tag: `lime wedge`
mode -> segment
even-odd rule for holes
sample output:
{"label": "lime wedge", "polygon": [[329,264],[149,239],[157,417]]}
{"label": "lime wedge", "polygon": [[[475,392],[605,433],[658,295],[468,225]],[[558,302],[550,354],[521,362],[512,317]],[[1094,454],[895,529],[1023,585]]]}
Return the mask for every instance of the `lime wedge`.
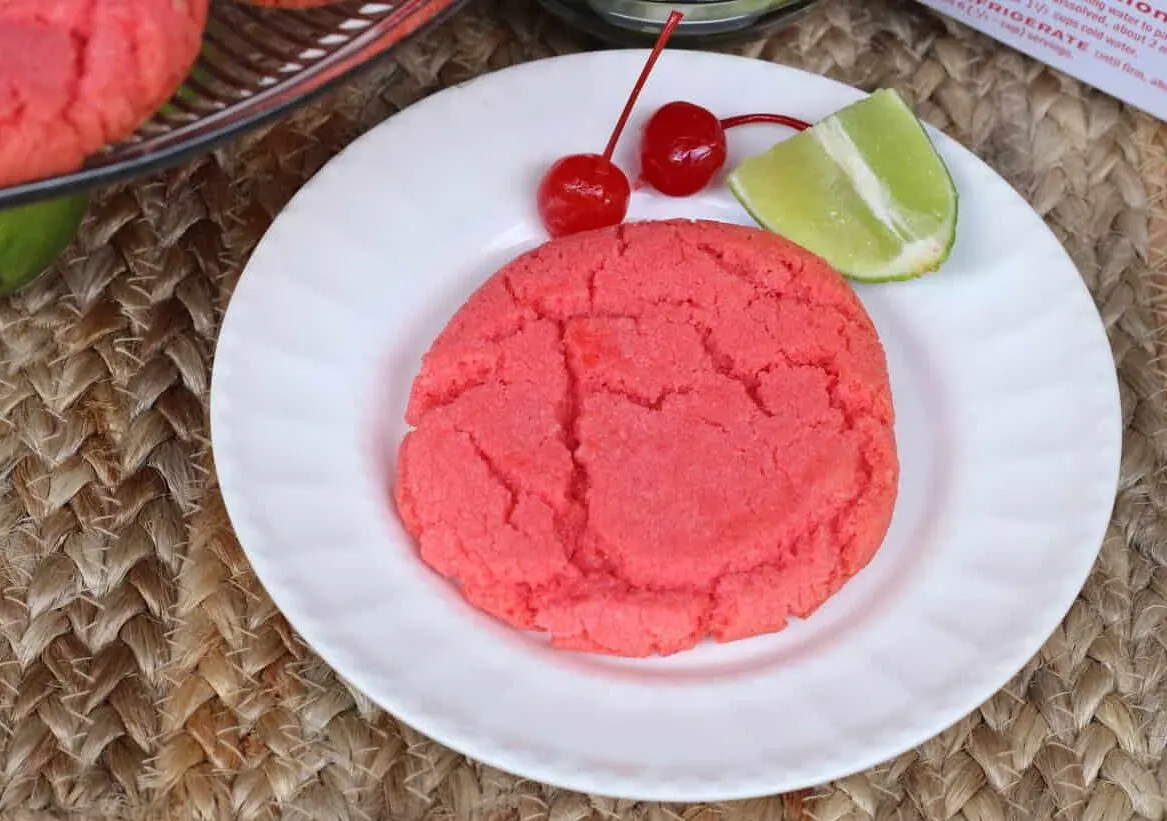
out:
{"label": "lime wedge", "polygon": [[955,236],[959,200],[951,177],[917,117],[895,91],[884,88],[822,120],[810,128],[741,163],[727,179],[730,189],[760,226],[784,236],[826,259],[841,273],[857,280],[880,281],[907,279],[935,270],[949,255]]}
{"label": "lime wedge", "polygon": [[45,201],[0,211],[0,294],[10,293],[34,279],[50,265],[73,238],[87,208],[88,195],[70,197]]}

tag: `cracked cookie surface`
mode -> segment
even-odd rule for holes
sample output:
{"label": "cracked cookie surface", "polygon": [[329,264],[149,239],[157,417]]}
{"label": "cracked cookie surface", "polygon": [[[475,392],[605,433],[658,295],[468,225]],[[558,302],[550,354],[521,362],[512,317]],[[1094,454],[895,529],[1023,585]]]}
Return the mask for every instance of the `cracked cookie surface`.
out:
{"label": "cracked cookie surface", "polygon": [[898,480],[891,397],[884,353],[868,315],[847,283],[816,256],[769,232],[716,222],[665,221],[632,223],[551,241],[513,260],[484,284],[453,317],[428,352],[413,385],[406,419],[413,428],[401,445],[395,488],[397,507],[426,564],[457,583],[468,602],[519,629],[546,631],[558,647],[629,656],[669,654],[692,646],[706,636],[723,642],[780,629],[790,617],[806,617],[871,560],[889,526]]}
{"label": "cracked cookie surface", "polygon": [[0,187],[79,169],[87,157],[105,146],[128,137],[165,102],[185,78],[198,53],[206,21],[209,0],[0,0]]}

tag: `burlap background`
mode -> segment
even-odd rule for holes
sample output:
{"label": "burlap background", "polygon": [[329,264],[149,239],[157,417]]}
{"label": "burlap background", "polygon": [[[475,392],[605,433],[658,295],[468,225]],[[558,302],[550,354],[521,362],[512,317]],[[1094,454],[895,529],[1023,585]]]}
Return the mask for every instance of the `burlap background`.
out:
{"label": "burlap background", "polygon": [[482,0],[384,66],[290,120],[176,172],[105,193],[58,271],[0,308],[0,818],[467,819],[529,821],[600,819],[969,819],[1159,819],[1164,814],[1167,672],[1163,625],[1167,612],[1167,405],[1158,350],[1162,317],[1155,310],[1167,262],[1167,127],[904,0],[825,0],[790,32],[739,50],[757,57],[799,65],[867,88],[887,84],[905,91],[925,117],[980,154],[1024,194],[1066,243],[1105,317],[1120,375],[1127,423],[1123,475],[1116,514],[1095,572],[1061,629],[1002,693],[938,738],[872,771],[800,794],[715,806],[643,805],[559,792],[475,765],[401,726],[346,686],[303,645],[266,598],[234,540],[219,498],[207,438],[208,371],[219,322],[239,272],[266,225],[299,185],[354,136],[424,94],[490,69],[589,45],[539,14],[528,0]]}

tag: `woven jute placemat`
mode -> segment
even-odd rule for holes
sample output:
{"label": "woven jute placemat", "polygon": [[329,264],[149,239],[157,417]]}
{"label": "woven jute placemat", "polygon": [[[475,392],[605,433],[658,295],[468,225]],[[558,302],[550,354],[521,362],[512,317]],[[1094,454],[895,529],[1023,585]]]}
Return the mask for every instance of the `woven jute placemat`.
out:
{"label": "woven jute placemat", "polygon": [[711,806],[638,804],[562,792],[479,766],[400,725],[337,677],[300,641],[257,584],[226,519],[210,456],[207,417],[209,371],[217,330],[241,267],[272,218],[302,182],[357,134],[427,93],[497,67],[590,46],[541,14],[527,0],[483,0],[373,72],[282,123],[178,171],[102,194],[79,240],[53,274],[0,307],[0,819],[462,819],[538,821],[597,819],[969,819],[1160,819],[1167,782],[1167,632],[1167,416],[1156,305],[1167,264],[1167,127],[904,0],[827,0],[781,36],[737,50],[763,59],[791,63],[867,88],[886,84],[904,91],[926,118],[974,150],[1013,183],[1048,221],[1077,263],[1105,319],[1121,381],[1126,427],[1122,478],[1114,518],[1092,578],[1047,646],[1001,693],[937,738],[868,772],[797,794]]}

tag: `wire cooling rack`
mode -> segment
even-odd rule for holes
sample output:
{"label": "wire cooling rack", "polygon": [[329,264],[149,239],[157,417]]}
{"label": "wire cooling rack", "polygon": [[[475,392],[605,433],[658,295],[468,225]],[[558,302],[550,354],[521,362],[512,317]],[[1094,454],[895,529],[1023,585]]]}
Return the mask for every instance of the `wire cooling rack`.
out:
{"label": "wire cooling rack", "polygon": [[168,103],[126,141],[106,148],[79,171],[0,189],[0,209],[71,194],[171,166],[210,149],[238,133],[260,125],[297,104],[305,102],[373,58],[386,53],[424,27],[443,19],[467,0],[395,0],[391,2],[344,2],[322,8],[303,10],[257,8],[235,0],[214,1],[201,53],[187,80]]}

